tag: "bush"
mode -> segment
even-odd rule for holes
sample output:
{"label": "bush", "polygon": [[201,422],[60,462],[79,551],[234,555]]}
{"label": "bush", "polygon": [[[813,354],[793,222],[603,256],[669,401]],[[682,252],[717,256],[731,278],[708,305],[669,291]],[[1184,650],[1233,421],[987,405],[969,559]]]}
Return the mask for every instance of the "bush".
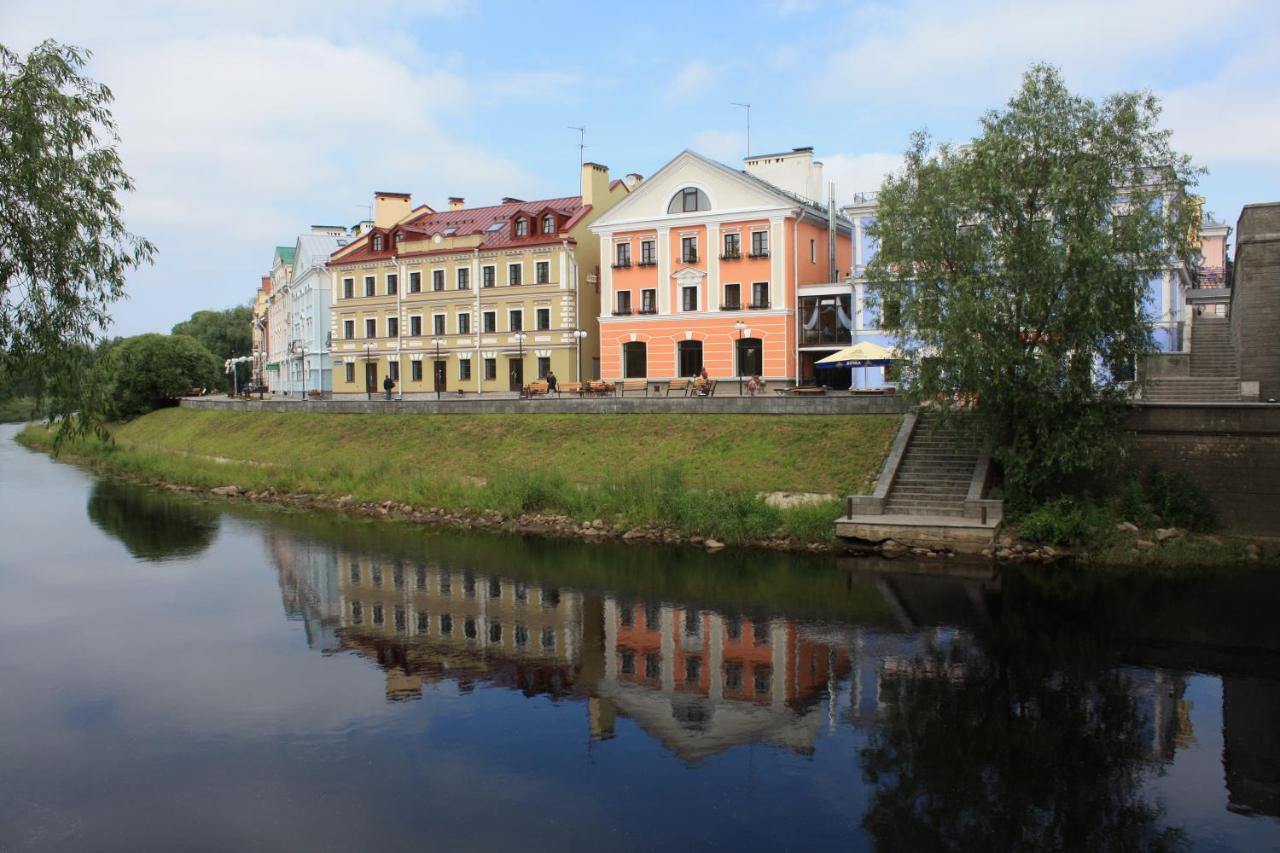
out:
{"label": "bush", "polygon": [[1183,472],[1152,466],[1146,471],[1143,482],[1143,488],[1152,511],[1170,525],[1196,531],[1206,531],[1215,527],[1215,514],[1208,500],[1198,486]]}
{"label": "bush", "polygon": [[170,404],[173,400],[190,392],[192,388],[217,386],[221,375],[221,366],[215,356],[196,340],[184,335],[145,334],[126,339],[114,346],[96,367],[95,374],[109,416],[115,419],[128,419]]}
{"label": "bush", "polygon": [[1109,524],[1113,520],[1109,512],[1101,505],[1086,498],[1082,503],[1071,497],[1063,496],[1041,505],[1023,516],[1020,523],[1021,536],[1030,540],[1056,545],[1071,545],[1083,543],[1091,539],[1094,531]]}

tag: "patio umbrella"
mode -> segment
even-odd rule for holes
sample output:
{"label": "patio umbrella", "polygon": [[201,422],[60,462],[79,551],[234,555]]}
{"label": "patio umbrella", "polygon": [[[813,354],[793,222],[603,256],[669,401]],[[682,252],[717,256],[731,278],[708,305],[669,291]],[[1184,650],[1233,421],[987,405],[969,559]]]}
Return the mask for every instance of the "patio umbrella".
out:
{"label": "patio umbrella", "polygon": [[842,349],[814,363],[815,367],[833,368],[838,367],[864,367],[864,384],[866,380],[865,368],[873,366],[885,367],[896,360],[892,351],[875,343],[865,341]]}

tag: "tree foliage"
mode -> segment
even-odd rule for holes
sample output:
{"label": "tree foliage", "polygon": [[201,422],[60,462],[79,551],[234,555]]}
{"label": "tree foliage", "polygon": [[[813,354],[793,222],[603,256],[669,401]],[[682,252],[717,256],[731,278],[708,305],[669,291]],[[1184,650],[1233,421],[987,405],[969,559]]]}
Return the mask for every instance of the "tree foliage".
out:
{"label": "tree foliage", "polygon": [[188,320],[176,324],[172,329],[172,334],[190,336],[201,342],[209,351],[222,360],[251,354],[251,338],[252,308],[245,304],[221,311],[209,310],[196,311]]}
{"label": "tree foliage", "polygon": [[937,403],[948,417],[963,408],[1004,468],[1011,498],[1039,498],[1070,479],[1114,460],[1121,447],[1117,425],[1135,357],[1152,347],[1152,318],[1142,302],[1149,282],[1161,269],[1189,256],[1195,206],[1185,191],[1198,175],[1188,158],[1170,149],[1168,132],[1158,129],[1159,104],[1149,93],[1121,93],[1098,103],[1070,93],[1054,67],[1033,66],[1004,110],[988,112],[981,120],[981,133],[969,147],[934,146],[924,132],[914,136],[901,173],[887,178],[880,192],[878,218],[870,232],[880,246],[867,274],[878,292],[884,324],[897,333],[906,384],[915,400]]}
{"label": "tree foliage", "polygon": [[23,58],[0,45],[0,352],[9,374],[23,376],[57,416],[79,412],[83,417],[63,421],[81,428],[95,424],[100,405],[79,364],[110,321],[108,307],[123,296],[127,272],[151,260],[155,250],[151,243],[126,231],[118,197],[134,187],[116,150],[118,138],[110,109],[111,91],[82,74],[89,52],[46,40]]}
{"label": "tree foliage", "polygon": [[106,413],[114,419],[127,419],[170,404],[176,399],[191,392],[193,388],[217,386],[222,373],[222,364],[196,339],[182,335],[145,334],[125,339],[113,346],[93,371],[95,382],[104,395]]}

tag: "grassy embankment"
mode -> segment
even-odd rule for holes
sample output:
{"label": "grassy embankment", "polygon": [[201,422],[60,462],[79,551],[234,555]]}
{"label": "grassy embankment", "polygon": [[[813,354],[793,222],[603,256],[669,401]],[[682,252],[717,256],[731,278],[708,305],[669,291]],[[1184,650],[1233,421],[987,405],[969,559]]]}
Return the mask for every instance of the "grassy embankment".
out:
{"label": "grassy embankment", "polygon": [[38,406],[32,399],[23,397],[10,397],[0,401],[0,423],[24,422],[37,419],[42,416]]}
{"label": "grassy embankment", "polygon": [[[73,458],[134,478],[207,488],[233,484],[243,490],[350,497],[357,502],[386,501],[465,512],[552,513],[631,526],[656,526],[733,543],[779,537],[828,543],[842,506],[839,498],[788,509],[768,505],[761,495],[772,492],[807,492],[838,496],[870,488],[900,422],[897,414],[842,417],[635,415],[345,415],[251,412],[215,412],[168,408],[114,428],[115,445],[87,439],[63,450]],[[20,437],[29,446],[48,448],[52,438],[42,427],[30,427]]]}

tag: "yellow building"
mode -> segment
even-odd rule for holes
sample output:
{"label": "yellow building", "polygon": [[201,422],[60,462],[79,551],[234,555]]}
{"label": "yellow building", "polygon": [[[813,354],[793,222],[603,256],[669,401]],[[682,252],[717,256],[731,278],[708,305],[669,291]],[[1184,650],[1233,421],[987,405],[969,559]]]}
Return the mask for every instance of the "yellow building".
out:
{"label": "yellow building", "polygon": [[639,177],[610,181],[607,167],[589,163],[583,165],[581,195],[535,201],[507,199],[495,206],[467,208],[462,198],[451,198],[446,212],[412,206],[408,193],[375,193],[374,225],[329,259],[333,285],[331,347],[334,396],[381,393],[387,375],[396,382],[396,393],[511,391],[553,370],[560,383],[598,377],[599,244],[589,230],[590,223],[627,194]]}

